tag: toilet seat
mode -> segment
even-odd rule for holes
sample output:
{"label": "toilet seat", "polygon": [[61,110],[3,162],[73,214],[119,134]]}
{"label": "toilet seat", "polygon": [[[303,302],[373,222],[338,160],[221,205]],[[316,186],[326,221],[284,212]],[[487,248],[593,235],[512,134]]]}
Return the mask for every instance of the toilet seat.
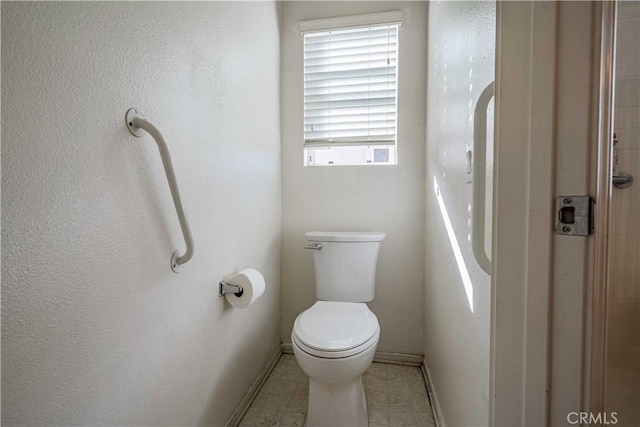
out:
{"label": "toilet seat", "polygon": [[312,356],[325,359],[341,359],[357,355],[364,352],[370,348],[377,345],[379,334],[376,334],[365,343],[363,345],[344,351],[324,351],[315,349],[307,346],[299,340],[295,333],[292,336],[293,343],[302,351]]}
{"label": "toilet seat", "polygon": [[379,333],[379,326],[378,321],[374,313],[370,311],[366,304],[360,303],[324,301],[317,301],[313,306],[302,313],[296,318],[292,335],[292,339],[298,347],[306,353],[323,358],[344,358],[360,353],[377,344]]}

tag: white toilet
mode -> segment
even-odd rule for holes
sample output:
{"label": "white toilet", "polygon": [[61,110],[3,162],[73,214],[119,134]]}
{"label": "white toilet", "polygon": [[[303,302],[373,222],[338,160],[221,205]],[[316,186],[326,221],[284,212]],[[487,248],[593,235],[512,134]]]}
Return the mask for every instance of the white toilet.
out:
{"label": "white toilet", "polygon": [[315,283],[317,302],[298,316],[295,321],[292,336],[293,351],[300,367],[309,377],[309,396],[306,426],[368,426],[366,399],[362,382],[362,375],[370,366],[377,348],[380,331],[376,316],[365,303],[374,299],[376,266],[380,244],[385,237],[385,233],[373,232],[308,232],[305,237],[311,243],[304,248],[314,249]]}

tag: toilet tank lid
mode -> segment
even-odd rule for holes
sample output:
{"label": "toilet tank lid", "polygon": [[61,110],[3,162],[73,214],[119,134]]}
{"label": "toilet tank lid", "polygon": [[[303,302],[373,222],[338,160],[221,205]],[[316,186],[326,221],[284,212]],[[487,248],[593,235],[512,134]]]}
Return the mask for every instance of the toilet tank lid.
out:
{"label": "toilet tank lid", "polygon": [[312,232],[307,232],[306,237],[308,241],[329,242],[363,242],[382,241],[386,237],[385,233],[379,232],[336,232],[314,231]]}

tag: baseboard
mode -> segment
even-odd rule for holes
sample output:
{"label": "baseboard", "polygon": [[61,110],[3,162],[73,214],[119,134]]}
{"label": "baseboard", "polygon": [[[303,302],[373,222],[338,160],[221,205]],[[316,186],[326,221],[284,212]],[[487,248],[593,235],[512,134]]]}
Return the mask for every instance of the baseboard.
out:
{"label": "baseboard", "polygon": [[[397,364],[420,367],[423,363],[423,356],[419,355],[399,353],[383,352],[379,351],[375,353],[374,362],[377,362],[391,364]],[[292,343],[282,343],[282,350],[284,354],[293,354]]]}
{"label": "baseboard", "polygon": [[426,364],[426,360],[423,359],[421,366],[422,373],[425,381],[432,411],[436,425],[436,427],[446,427],[445,421],[443,415],[435,390],[431,377],[430,373]]}
{"label": "baseboard", "polygon": [[245,414],[252,404],[267,378],[271,373],[283,353],[282,343],[281,345],[279,345],[267,364],[262,370],[254,382],[245,394],[227,422],[223,425],[226,427],[237,427]]}
{"label": "baseboard", "polygon": [[381,352],[379,351],[375,353],[374,362],[377,362],[389,364],[399,364],[403,365],[421,367],[423,360],[423,356],[419,355],[399,353],[385,352]]}

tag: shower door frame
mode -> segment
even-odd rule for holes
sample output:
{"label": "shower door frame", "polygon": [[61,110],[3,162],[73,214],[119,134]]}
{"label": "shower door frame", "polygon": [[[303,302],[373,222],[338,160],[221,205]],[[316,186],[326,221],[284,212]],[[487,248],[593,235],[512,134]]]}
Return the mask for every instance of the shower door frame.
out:
{"label": "shower door frame", "polygon": [[494,153],[494,208],[492,246],[492,305],[490,399],[490,426],[524,425],[546,425],[548,416],[549,356],[550,285],[552,273],[552,235],[544,232],[552,215],[550,202],[553,192],[553,162],[540,160],[552,157],[554,149],[557,7],[553,2],[497,2],[495,138]]}
{"label": "shower door frame", "polygon": [[[565,425],[570,412],[593,410],[593,364],[591,351],[598,337],[592,337],[594,295],[596,278],[593,268],[597,236],[561,236],[553,233],[554,199],[561,196],[589,195],[596,198],[599,213],[607,197],[597,190],[597,146],[602,143],[599,109],[603,95],[600,89],[602,19],[606,2],[499,2],[497,7],[496,68],[496,129],[493,234],[490,425]],[[599,235],[606,232],[598,213]]]}
{"label": "shower door frame", "polygon": [[591,318],[591,339],[590,346],[587,350],[590,354],[590,369],[585,374],[585,381],[588,385],[588,407],[591,413],[603,413],[605,409],[604,405],[607,337],[607,315],[606,311],[608,286],[610,241],[609,236],[612,196],[612,163],[613,125],[615,98],[615,73],[616,53],[617,13],[618,1],[614,1],[604,2],[602,6],[601,23],[598,116],[598,140],[596,160],[597,164],[596,179],[597,183],[596,198],[596,228],[592,263],[593,279]]}

